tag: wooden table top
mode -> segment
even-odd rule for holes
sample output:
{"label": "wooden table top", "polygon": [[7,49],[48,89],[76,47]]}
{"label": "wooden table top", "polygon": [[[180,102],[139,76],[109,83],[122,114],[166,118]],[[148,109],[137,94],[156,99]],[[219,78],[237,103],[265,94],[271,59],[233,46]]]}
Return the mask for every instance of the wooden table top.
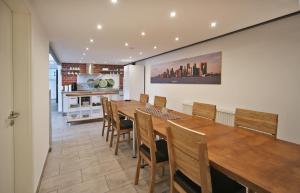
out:
{"label": "wooden table top", "polygon": [[[183,126],[206,134],[207,138],[208,154],[211,165],[237,181],[258,192],[287,193],[300,193],[300,145],[295,144],[276,139],[271,136],[239,128],[232,127],[213,122],[209,120],[173,111],[182,117],[173,121]],[[118,108],[120,112],[132,118],[134,117],[135,108],[141,108],[145,106],[137,101],[118,101]],[[153,124],[154,130],[163,136],[166,136],[166,121],[157,117],[153,117]]]}

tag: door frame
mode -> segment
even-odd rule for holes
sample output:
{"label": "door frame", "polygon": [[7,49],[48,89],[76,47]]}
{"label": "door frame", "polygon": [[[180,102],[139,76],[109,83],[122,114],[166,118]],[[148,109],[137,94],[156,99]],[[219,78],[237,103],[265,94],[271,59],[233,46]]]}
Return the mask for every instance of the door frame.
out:
{"label": "door frame", "polygon": [[32,92],[31,87],[31,17],[28,2],[23,0],[3,0],[12,11],[12,54],[13,76],[13,97],[14,111],[20,113],[20,116],[15,120],[14,131],[14,185],[15,193],[32,193],[35,191],[33,187],[33,159],[32,120],[31,99],[32,101],[31,92]]}

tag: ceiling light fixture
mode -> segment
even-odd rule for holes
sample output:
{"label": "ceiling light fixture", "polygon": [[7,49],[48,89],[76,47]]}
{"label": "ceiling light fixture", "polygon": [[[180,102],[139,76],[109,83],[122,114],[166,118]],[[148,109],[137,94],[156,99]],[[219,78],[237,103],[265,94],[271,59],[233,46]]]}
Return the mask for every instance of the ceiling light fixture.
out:
{"label": "ceiling light fixture", "polygon": [[132,56],[130,56],[129,59],[132,59]]}
{"label": "ceiling light fixture", "polygon": [[171,11],[170,13],[170,17],[173,18],[176,16],[176,12],[175,11]]}
{"label": "ceiling light fixture", "polygon": [[211,22],[210,27],[212,28],[216,27],[217,23],[215,22]]}
{"label": "ceiling light fixture", "polygon": [[89,48],[88,47],[85,48],[88,52]]}
{"label": "ceiling light fixture", "polygon": [[179,37],[175,37],[175,41],[179,41]]}
{"label": "ceiling light fixture", "polygon": [[102,25],[98,24],[97,27],[97,29],[101,30],[102,29]]}
{"label": "ceiling light fixture", "polygon": [[111,0],[111,3],[115,4],[118,3],[118,0]]}
{"label": "ceiling light fixture", "polygon": [[85,56],[87,54],[85,53],[81,54]]}
{"label": "ceiling light fixture", "polygon": [[157,49],[157,46],[154,46],[153,49]]}
{"label": "ceiling light fixture", "polygon": [[126,42],[125,41],[125,46],[128,47],[130,45]]}
{"label": "ceiling light fixture", "polygon": [[90,41],[92,44],[94,41],[94,39],[91,38]]}
{"label": "ceiling light fixture", "polygon": [[145,36],[147,34],[145,32],[141,32],[141,36]]}
{"label": "ceiling light fixture", "polygon": [[139,55],[142,55],[143,53],[144,52],[139,52]]}

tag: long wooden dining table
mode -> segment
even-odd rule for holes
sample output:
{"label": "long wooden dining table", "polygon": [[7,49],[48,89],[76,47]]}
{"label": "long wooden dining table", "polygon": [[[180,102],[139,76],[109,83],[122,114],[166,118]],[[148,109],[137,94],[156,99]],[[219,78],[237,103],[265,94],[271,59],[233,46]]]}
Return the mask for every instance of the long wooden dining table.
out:
{"label": "long wooden dining table", "polygon": [[[300,145],[295,144],[280,140],[268,135],[263,134],[244,129],[224,125],[202,118],[170,110],[168,111],[179,116],[173,121],[187,128],[206,134],[207,138],[208,156],[211,166],[217,169],[233,179],[248,187],[256,192],[289,193],[300,193]],[[134,113],[137,108],[145,108],[145,104],[132,100],[130,101],[114,101],[117,103],[119,112],[125,115],[131,119],[134,119]],[[158,135],[163,136],[167,141],[166,134],[167,120],[152,116],[153,126]],[[135,144],[133,144],[134,151],[135,153]]]}

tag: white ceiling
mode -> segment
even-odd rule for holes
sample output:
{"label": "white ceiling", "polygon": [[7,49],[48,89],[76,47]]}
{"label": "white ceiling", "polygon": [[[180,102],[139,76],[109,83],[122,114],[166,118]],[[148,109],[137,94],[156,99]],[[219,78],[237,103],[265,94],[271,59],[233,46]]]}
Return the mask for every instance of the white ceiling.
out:
{"label": "white ceiling", "polygon": [[[133,61],[157,54],[239,29],[297,11],[300,7],[297,0],[118,0],[118,4],[113,4],[108,0],[32,0],[40,18],[42,24],[47,32],[53,48],[61,62],[70,62],[78,63],[82,57],[82,53],[86,52],[86,55],[82,61],[84,63],[97,63],[124,64],[128,63],[120,60],[129,60],[130,55]],[[170,18],[169,14],[174,9],[177,14],[175,18]],[[217,22],[217,28],[211,28],[209,24],[213,21]],[[97,30],[97,24],[102,24],[103,30]],[[139,33],[146,31],[146,36],[142,37]],[[174,40],[177,35],[181,39],[177,42]],[[94,39],[94,43],[89,42],[90,37]],[[129,47],[124,46],[125,42],[129,42]],[[89,51],[85,52],[85,47],[89,47]],[[157,45],[156,51],[152,48]],[[140,56],[139,52],[144,52]]]}

